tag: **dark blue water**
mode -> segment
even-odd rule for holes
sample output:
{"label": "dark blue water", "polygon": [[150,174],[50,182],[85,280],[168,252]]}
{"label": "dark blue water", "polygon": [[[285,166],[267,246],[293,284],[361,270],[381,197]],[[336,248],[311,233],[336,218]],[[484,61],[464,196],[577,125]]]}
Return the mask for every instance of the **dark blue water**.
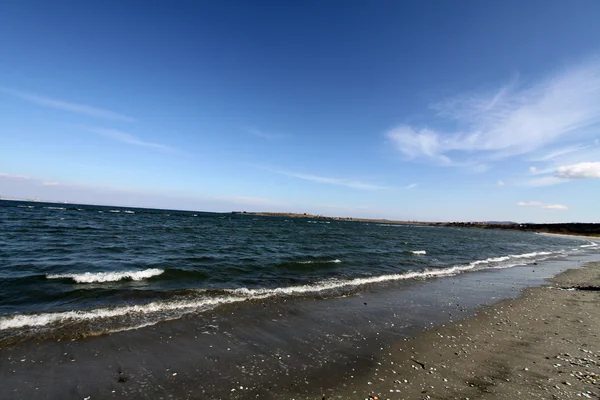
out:
{"label": "dark blue water", "polygon": [[294,296],[337,296],[358,291],[367,285],[384,285],[389,282],[430,279],[487,268],[507,268],[548,259],[597,251],[595,244],[578,239],[548,236],[525,232],[397,225],[343,221],[334,221],[94,206],[0,201],[0,335],[23,330],[53,329],[67,324],[94,323],[95,329],[113,330],[128,329],[241,301]]}

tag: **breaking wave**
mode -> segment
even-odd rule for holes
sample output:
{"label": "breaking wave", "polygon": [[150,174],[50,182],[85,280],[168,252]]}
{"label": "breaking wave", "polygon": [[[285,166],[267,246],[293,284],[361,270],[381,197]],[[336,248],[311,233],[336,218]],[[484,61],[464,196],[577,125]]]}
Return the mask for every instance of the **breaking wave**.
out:
{"label": "breaking wave", "polygon": [[90,272],[70,274],[52,274],[46,275],[46,279],[70,279],[78,283],[93,283],[114,282],[127,279],[137,281],[153,277],[164,273],[163,269],[154,268],[138,271],[134,270],[130,271],[106,272]]}
{"label": "breaking wave", "polygon": [[[304,295],[350,288],[379,283],[397,281],[434,278],[451,276],[471,271],[500,268],[508,268],[535,262],[564,254],[563,252],[536,252],[489,258],[444,268],[435,268],[384,275],[360,277],[349,279],[330,279],[304,285],[270,288],[243,288],[210,290],[204,289],[193,290],[191,298],[153,302],[145,304],[111,307],[86,310],[31,314],[23,314],[0,317],[0,330],[16,329],[28,327],[42,327],[66,321],[86,321],[125,317],[127,322],[118,328],[118,331],[136,329],[165,321],[179,318],[186,314],[204,311],[226,304],[265,299],[278,296]],[[165,270],[157,269],[149,269],[141,271],[125,271],[121,272],[48,275],[47,279],[60,279],[69,278],[79,283],[110,282],[125,279],[139,280],[162,274]],[[330,262],[342,262],[336,259]]]}
{"label": "breaking wave", "polygon": [[316,264],[335,263],[341,263],[342,261],[338,259],[332,259],[334,260],[320,261],[303,261],[297,263],[299,264]]}

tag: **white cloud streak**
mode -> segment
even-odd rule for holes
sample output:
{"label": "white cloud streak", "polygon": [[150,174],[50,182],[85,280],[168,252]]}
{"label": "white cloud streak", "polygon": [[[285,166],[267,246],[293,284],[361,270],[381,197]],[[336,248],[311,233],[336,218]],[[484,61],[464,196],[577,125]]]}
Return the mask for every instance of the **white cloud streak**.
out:
{"label": "white cloud streak", "polygon": [[573,145],[575,146],[570,146],[558,149],[555,149],[548,153],[544,155],[530,159],[534,162],[539,162],[550,161],[568,154],[574,153],[585,149],[591,147],[588,145]]}
{"label": "white cloud streak", "polygon": [[144,147],[152,148],[165,151],[173,151],[174,149],[168,146],[161,144],[150,142],[145,141],[131,134],[124,132],[112,129],[96,128],[84,128],[88,131],[111,139],[117,141],[133,145]]}
{"label": "white cloud streak", "polygon": [[576,164],[563,166],[558,167],[558,168],[554,174],[556,178],[569,179],[600,178],[600,162],[585,162]]}
{"label": "white cloud streak", "polygon": [[123,121],[128,122],[136,122],[135,118],[112,111],[87,105],[68,102],[63,100],[55,99],[42,96],[36,94],[8,89],[0,88],[0,92],[8,94],[41,106],[82,114],[97,118]]}
{"label": "white cloud streak", "polygon": [[[580,139],[593,133],[592,127],[600,126],[600,59],[566,70],[528,86],[520,85],[515,81],[491,93],[462,95],[430,106],[440,117],[445,118],[458,126],[458,130],[445,132],[433,129],[402,125],[386,132],[386,136],[400,153],[408,159],[423,159],[441,165],[453,165],[484,160],[496,160],[541,150],[559,141]],[[575,146],[559,150],[541,157],[543,161],[582,149]]]}
{"label": "white cloud streak", "polygon": [[313,182],[341,186],[362,190],[381,190],[390,189],[390,187],[382,186],[374,184],[353,180],[339,178],[327,177],[309,174],[295,172],[279,169],[261,167],[257,167],[268,171],[290,177]]}
{"label": "white cloud streak", "polygon": [[275,140],[284,139],[288,137],[289,137],[289,135],[276,133],[268,133],[255,128],[251,128],[246,130],[248,133],[252,135],[263,139],[270,140]]}
{"label": "white cloud streak", "polygon": [[414,183],[412,184],[411,184],[405,187],[405,188],[410,190],[411,189],[416,188],[418,185],[418,183]]}
{"label": "white cloud streak", "polygon": [[528,202],[518,202],[517,204],[518,206],[533,207],[537,207],[545,209],[558,210],[568,210],[568,207],[565,206],[560,204],[546,204],[541,202],[535,201],[530,201]]}
{"label": "white cloud streak", "polygon": [[0,179],[15,181],[26,181],[30,179],[28,176],[20,175],[17,174],[3,173],[4,172],[0,173]]}

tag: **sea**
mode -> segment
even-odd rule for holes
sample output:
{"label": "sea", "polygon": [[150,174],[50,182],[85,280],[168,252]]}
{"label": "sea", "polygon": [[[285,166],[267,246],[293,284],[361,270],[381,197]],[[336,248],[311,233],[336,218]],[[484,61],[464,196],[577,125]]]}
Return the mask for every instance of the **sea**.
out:
{"label": "sea", "polygon": [[355,296],[374,287],[384,290],[394,283],[402,282],[406,285],[487,270],[499,270],[600,253],[600,241],[505,230],[477,229],[302,218],[273,217],[250,215],[15,201],[0,201],[0,343],[13,343],[33,338],[51,337],[66,330],[82,336],[109,335],[208,312],[217,313],[231,305],[259,301],[284,302],[291,299],[329,299]]}

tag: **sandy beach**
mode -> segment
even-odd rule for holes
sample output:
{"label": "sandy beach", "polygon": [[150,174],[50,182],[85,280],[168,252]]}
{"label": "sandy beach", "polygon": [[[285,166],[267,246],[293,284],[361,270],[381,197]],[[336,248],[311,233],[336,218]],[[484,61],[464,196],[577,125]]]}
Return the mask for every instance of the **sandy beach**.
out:
{"label": "sandy beach", "polygon": [[567,271],[552,279],[552,286],[527,289],[521,298],[504,301],[483,309],[472,318],[430,330],[411,339],[399,342],[390,347],[368,375],[350,378],[331,398],[426,399],[545,399],[600,398],[600,314],[598,310],[600,303],[600,263],[590,263],[584,268]]}

